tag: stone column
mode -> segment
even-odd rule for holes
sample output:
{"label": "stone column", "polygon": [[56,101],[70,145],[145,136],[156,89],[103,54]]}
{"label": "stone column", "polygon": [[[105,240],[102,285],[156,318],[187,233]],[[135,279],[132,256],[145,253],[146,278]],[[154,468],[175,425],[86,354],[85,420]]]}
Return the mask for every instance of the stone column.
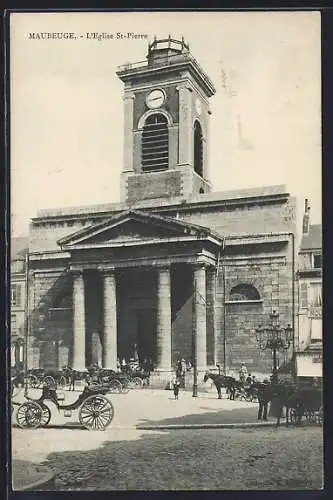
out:
{"label": "stone column", "polygon": [[85,370],[85,343],[86,339],[85,322],[85,304],[84,281],[83,272],[74,272],[73,275],[73,360],[72,367],[74,370],[81,371]]}
{"label": "stone column", "polygon": [[186,85],[181,85],[177,87],[179,94],[179,129],[178,146],[179,150],[178,163],[180,165],[192,165],[193,151],[192,152],[193,138],[192,115],[192,90]]}
{"label": "stone column", "polygon": [[158,295],[157,300],[158,304],[157,317],[157,369],[161,371],[171,371],[171,284],[170,267],[158,268],[158,284],[157,291]]}
{"label": "stone column", "polygon": [[207,349],[207,364],[215,366],[216,362],[215,347],[216,338],[215,340],[215,306],[216,284],[216,268],[212,268],[207,271],[206,279],[207,285]]}
{"label": "stone column", "polygon": [[117,314],[116,291],[116,281],[114,269],[109,271],[104,271],[104,334],[102,356],[102,362],[103,368],[111,369],[116,371],[117,367]]}
{"label": "stone column", "polygon": [[124,171],[133,171],[133,115],[134,103],[135,95],[131,92],[125,93],[123,98],[124,106],[124,132],[123,155],[123,159]]}
{"label": "stone column", "polygon": [[206,309],[207,305],[206,300],[206,269],[204,264],[195,266],[194,271],[194,296],[193,300],[194,304],[194,322],[196,346],[197,368],[198,371],[202,371],[206,369],[207,363],[206,341],[207,329]]}

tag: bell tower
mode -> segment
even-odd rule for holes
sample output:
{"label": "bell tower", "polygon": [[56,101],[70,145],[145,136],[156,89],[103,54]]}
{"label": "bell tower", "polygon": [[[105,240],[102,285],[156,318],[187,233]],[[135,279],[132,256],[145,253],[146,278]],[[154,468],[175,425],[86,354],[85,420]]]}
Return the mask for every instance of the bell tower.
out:
{"label": "bell tower", "polygon": [[146,61],[124,65],[118,68],[117,74],[124,84],[124,162],[121,183],[122,201],[132,203],[137,200],[167,198],[179,196],[186,198],[211,191],[208,176],[208,130],[210,110],[209,105],[209,98],[216,93],[212,82],[191,54],[188,43],[170,38],[166,39],[154,39],[148,46]]}

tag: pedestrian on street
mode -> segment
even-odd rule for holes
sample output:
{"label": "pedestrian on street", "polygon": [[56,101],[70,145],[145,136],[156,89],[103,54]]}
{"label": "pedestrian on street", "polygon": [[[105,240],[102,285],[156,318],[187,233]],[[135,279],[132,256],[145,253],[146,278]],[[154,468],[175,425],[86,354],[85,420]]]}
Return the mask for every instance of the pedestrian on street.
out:
{"label": "pedestrian on street", "polygon": [[179,396],[180,382],[178,378],[174,378],[176,379],[173,382],[173,389],[175,400],[178,400],[179,398]]}

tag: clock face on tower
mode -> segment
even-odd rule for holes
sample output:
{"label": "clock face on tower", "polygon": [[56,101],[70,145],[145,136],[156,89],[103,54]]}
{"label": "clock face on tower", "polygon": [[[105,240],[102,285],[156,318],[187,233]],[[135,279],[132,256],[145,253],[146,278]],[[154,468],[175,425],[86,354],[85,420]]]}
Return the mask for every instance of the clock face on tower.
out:
{"label": "clock face on tower", "polygon": [[164,104],[165,100],[165,95],[163,91],[159,89],[157,89],[152,91],[148,94],[146,98],[146,103],[149,109],[155,109],[160,107]]}

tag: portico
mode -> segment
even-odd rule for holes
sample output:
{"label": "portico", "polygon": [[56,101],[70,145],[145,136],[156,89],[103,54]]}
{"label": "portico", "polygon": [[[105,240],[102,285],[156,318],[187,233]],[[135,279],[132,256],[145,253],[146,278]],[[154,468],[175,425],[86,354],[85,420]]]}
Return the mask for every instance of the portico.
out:
{"label": "portico", "polygon": [[[198,370],[204,370],[207,365],[207,314],[213,314],[210,300],[214,295],[214,282],[211,278],[215,272],[218,252],[222,250],[222,242],[204,228],[137,212],[127,212],[103,225],[103,231],[98,224],[59,241],[59,245],[71,255],[69,268],[73,281],[73,369],[84,370],[87,358],[85,349],[87,331],[85,319],[91,308],[87,299],[87,272],[94,273],[95,279],[101,281],[100,310],[102,364],[105,368],[116,369],[118,357],[129,357],[132,345],[137,344],[141,359],[148,355],[153,359],[155,371],[169,373],[179,356],[192,360],[193,334],[196,342]],[[214,321],[209,320],[213,330],[208,336],[214,344]],[[144,258],[139,254],[144,244]]]}

